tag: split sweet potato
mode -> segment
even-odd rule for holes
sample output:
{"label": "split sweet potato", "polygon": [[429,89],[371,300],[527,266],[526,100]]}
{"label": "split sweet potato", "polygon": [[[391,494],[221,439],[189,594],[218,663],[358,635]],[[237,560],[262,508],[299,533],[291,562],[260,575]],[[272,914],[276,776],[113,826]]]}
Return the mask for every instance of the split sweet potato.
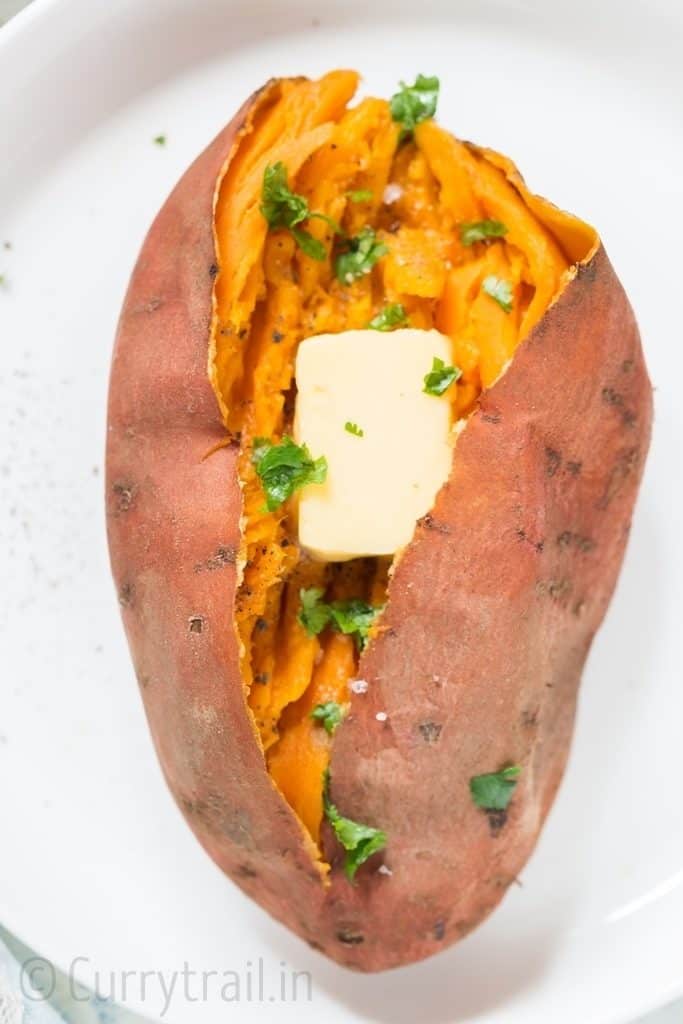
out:
{"label": "split sweet potato", "polygon": [[[375,971],[426,957],[470,931],[498,902],[531,853],[564,771],[582,667],[616,582],[649,440],[652,397],[633,312],[594,229],[530,193],[508,159],[452,137],[427,116],[406,131],[387,102],[370,98],[351,108],[356,73],[339,71],[315,81],[273,80],[252,97],[182,178],[149,231],[124,304],[112,363],[107,461],[108,524],[113,575],[154,741],[170,789],[202,845],[243,890],[317,949],[348,966]],[[314,562],[298,547],[293,499],[268,511],[253,458],[256,438],[282,438],[292,427],[294,353],[303,337],[364,326],[390,305],[414,325],[449,335],[460,376],[449,392],[457,431],[451,476],[396,559],[360,559],[334,566]],[[331,624],[314,634],[301,621],[302,592],[382,609],[363,644]],[[263,209],[264,175],[279,167],[310,214],[295,227],[270,223]],[[382,253],[366,274],[341,280],[334,267],[366,231]],[[371,852],[349,871],[338,817],[361,827]],[[314,711],[329,702],[339,709],[340,723],[328,730]],[[491,776],[504,798],[481,796]]]}

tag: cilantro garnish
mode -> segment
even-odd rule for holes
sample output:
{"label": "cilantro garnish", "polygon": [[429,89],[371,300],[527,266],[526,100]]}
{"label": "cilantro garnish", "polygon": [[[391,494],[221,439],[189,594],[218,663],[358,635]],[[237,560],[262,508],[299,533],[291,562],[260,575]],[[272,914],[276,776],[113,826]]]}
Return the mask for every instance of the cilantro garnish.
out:
{"label": "cilantro garnish", "polygon": [[264,170],[260,210],[270,228],[283,228],[288,229],[303,252],[311,258],[321,262],[326,258],[327,252],[322,242],[303,229],[298,227],[303,221],[311,219],[322,219],[330,226],[335,234],[343,235],[342,229],[333,219],[322,213],[310,211],[307,198],[291,191],[288,185],[287,170],[283,162],[279,161]]}
{"label": "cilantro garnish", "polygon": [[470,779],[470,791],[473,802],[479,807],[487,811],[502,811],[507,809],[515,789],[522,768],[517,765],[510,765],[496,772],[475,776]]}
{"label": "cilantro garnish", "polygon": [[401,140],[410,136],[418,124],[433,117],[436,111],[440,85],[438,77],[418,74],[414,84],[410,86],[404,82],[400,82],[400,90],[390,98],[390,109],[393,120],[401,125]]}
{"label": "cilantro garnish", "polygon": [[384,243],[377,241],[374,229],[366,225],[359,234],[347,240],[345,249],[337,257],[335,265],[336,276],[341,283],[350,284],[356,279],[368,274],[381,257],[388,253],[389,249]]}
{"label": "cilantro garnish", "polygon": [[349,880],[353,880],[357,870],[371,856],[385,847],[387,840],[386,833],[379,829],[358,823],[341,815],[336,807],[329,798],[329,773],[325,772],[323,779],[323,796],[325,816],[330,823],[337,839],[346,852],[345,859],[345,872]]}
{"label": "cilantro garnish", "polygon": [[162,147],[166,145],[167,140],[167,136],[164,134],[160,134],[153,138],[153,142],[158,146]]}
{"label": "cilantro garnish", "polygon": [[496,220],[487,219],[477,222],[465,222],[461,223],[459,228],[461,241],[464,246],[470,246],[477,242],[492,238],[499,238],[505,236],[508,230],[505,224]]}
{"label": "cilantro garnish", "polygon": [[512,287],[509,282],[494,275],[489,275],[484,280],[482,284],[482,290],[494,300],[507,313],[511,313],[513,306],[513,300]]}
{"label": "cilantro garnish", "polygon": [[310,718],[320,722],[324,727],[328,734],[332,735],[345,716],[345,710],[339,703],[332,701],[317,704],[310,713]]}
{"label": "cilantro garnish", "polygon": [[325,481],[327,473],[327,460],[323,457],[313,460],[306,445],[298,445],[285,434],[280,442],[276,444],[265,438],[255,438],[253,444],[252,459],[266,496],[266,509],[273,512],[298,489],[309,484],[320,484]]}
{"label": "cilantro garnish", "polygon": [[338,632],[354,636],[358,649],[363,650],[367,643],[371,627],[382,610],[384,606],[372,606],[357,598],[326,603],[320,600],[323,594],[322,588],[314,587],[300,590],[301,606],[298,616],[298,621],[306,630],[309,635],[317,635],[328,625]]}
{"label": "cilantro garnish", "polygon": [[370,320],[367,326],[372,329],[380,331],[390,331],[407,323],[408,319],[404,306],[401,303],[387,304],[383,309]]}
{"label": "cilantro garnish", "polygon": [[452,366],[448,366],[439,357],[434,357],[431,370],[424,377],[424,383],[423,392],[430,395],[437,396],[441,396],[456,381],[460,378],[462,372],[458,367]]}
{"label": "cilantro garnish", "polygon": [[350,421],[347,421],[344,426],[345,431],[357,437],[362,438],[364,435],[364,431],[357,424]]}

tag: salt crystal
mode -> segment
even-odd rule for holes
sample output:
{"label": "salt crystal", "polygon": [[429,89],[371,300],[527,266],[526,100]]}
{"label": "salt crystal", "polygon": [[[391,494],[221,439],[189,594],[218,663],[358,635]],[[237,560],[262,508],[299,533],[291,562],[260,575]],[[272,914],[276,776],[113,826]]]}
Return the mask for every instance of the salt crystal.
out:
{"label": "salt crystal", "polygon": [[403,194],[403,189],[398,183],[389,183],[386,187],[383,194],[383,201],[385,205],[390,205],[400,199]]}
{"label": "salt crystal", "polygon": [[368,689],[368,682],[362,679],[358,679],[350,682],[350,688],[353,693],[360,694],[366,693]]}
{"label": "salt crystal", "polygon": [[377,873],[388,876],[391,876],[393,873],[391,869],[385,864],[381,864],[377,869]]}
{"label": "salt crystal", "polygon": [[386,722],[388,717],[387,713],[384,711],[378,711],[375,716],[376,720],[380,722]]}

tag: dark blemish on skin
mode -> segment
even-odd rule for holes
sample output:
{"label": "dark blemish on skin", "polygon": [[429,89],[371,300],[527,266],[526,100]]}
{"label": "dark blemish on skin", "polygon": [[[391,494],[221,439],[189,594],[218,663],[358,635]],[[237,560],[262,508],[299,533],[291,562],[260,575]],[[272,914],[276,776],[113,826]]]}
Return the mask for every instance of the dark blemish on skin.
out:
{"label": "dark blemish on skin", "polygon": [[557,543],[561,550],[565,550],[571,547],[573,547],[584,553],[589,553],[595,549],[596,543],[592,538],[588,537],[568,531],[564,531],[557,537]]}
{"label": "dark blemish on skin", "polygon": [[125,608],[131,606],[134,598],[134,589],[133,585],[129,583],[125,583],[121,587],[118,593],[118,600],[121,607]]}
{"label": "dark blemish on skin", "polygon": [[433,929],[433,935],[436,940],[439,941],[443,940],[445,933],[445,923],[443,920],[439,920],[434,924]]}
{"label": "dark blemish on skin", "polygon": [[255,630],[258,632],[262,632],[268,629],[268,623],[266,619],[262,617],[258,617],[255,623]]}
{"label": "dark blemish on skin", "polygon": [[324,947],[314,940],[310,938],[306,940],[309,946],[316,951],[320,952],[324,952]]}
{"label": "dark blemish on skin", "polygon": [[112,490],[116,498],[116,511],[119,513],[125,513],[129,511],[133,504],[137,488],[131,483],[118,482],[113,484]]}
{"label": "dark blemish on skin", "polygon": [[490,423],[496,425],[501,422],[501,415],[497,411],[485,412],[482,409],[481,415],[481,419],[485,422]]}
{"label": "dark blemish on skin", "polygon": [[560,604],[565,602],[572,590],[572,583],[567,579],[565,578],[558,581],[551,581],[548,586],[548,593],[552,600]]}
{"label": "dark blemish on skin", "polygon": [[621,369],[623,373],[629,373],[633,370],[634,364],[634,359],[627,359],[622,362]]}
{"label": "dark blemish on skin", "polygon": [[214,555],[204,562],[198,563],[194,566],[194,572],[199,573],[205,571],[213,571],[230,565],[234,565],[236,560],[236,552],[234,547],[228,545],[224,545],[219,547]]}
{"label": "dark blemish on skin", "polygon": [[526,709],[522,712],[520,720],[523,727],[526,728],[533,728],[538,724],[539,708],[535,708],[533,709]]}
{"label": "dark blemish on skin", "polygon": [[219,267],[217,263],[213,262],[209,268],[209,275],[212,279],[217,276],[219,271]]}
{"label": "dark blemish on skin", "polygon": [[549,477],[554,477],[559,469],[561,462],[561,454],[556,450],[548,446],[545,448],[546,468],[546,475]]}
{"label": "dark blemish on skin", "polygon": [[204,618],[200,616],[193,616],[188,619],[189,631],[195,633],[202,633],[204,626]]}
{"label": "dark blemish on skin", "polygon": [[430,721],[429,721],[418,724],[418,729],[426,743],[430,744],[438,742],[443,726],[441,724]]}
{"label": "dark blemish on skin", "polygon": [[448,534],[451,532],[449,527],[445,524],[435,519],[431,513],[428,513],[417,520],[417,525],[425,529],[430,530],[444,534]]}
{"label": "dark blemish on skin", "polygon": [[614,465],[608,479],[602,496],[598,502],[596,507],[600,509],[606,509],[628,480],[637,470],[640,462],[640,453],[638,448],[631,448],[618,454]]}
{"label": "dark blemish on skin", "polygon": [[580,475],[582,467],[582,462],[578,461],[568,461],[566,464],[566,468],[569,473],[575,477]]}
{"label": "dark blemish on skin", "polygon": [[608,405],[621,411],[622,422],[628,427],[632,427],[635,423],[637,418],[634,412],[630,409],[626,408],[623,396],[614,389],[610,387],[604,387],[601,393],[603,401]]}
{"label": "dark blemish on skin", "polygon": [[275,329],[272,333],[272,339],[274,343],[280,343],[284,339],[285,335],[281,332]]}
{"label": "dark blemish on skin", "polygon": [[516,531],[517,538],[522,542],[528,543],[531,547],[539,553],[542,553],[544,549],[544,541],[542,540],[535,542],[528,538],[524,529],[519,527]]}
{"label": "dark blemish on skin", "polygon": [[153,297],[153,298],[132,308],[131,313],[134,315],[147,314],[155,312],[164,304],[164,300],[159,297]]}
{"label": "dark blemish on skin", "polygon": [[364,937],[361,933],[353,931],[350,929],[343,928],[336,932],[336,938],[345,945],[357,945],[364,942]]}
{"label": "dark blemish on skin", "polygon": [[146,689],[149,685],[151,681],[151,677],[145,673],[137,673],[137,679],[138,683],[141,689]]}
{"label": "dark blemish on skin", "polygon": [[493,837],[497,837],[500,833],[507,821],[508,815],[507,810],[487,810],[483,812],[486,814],[488,821],[490,833]]}
{"label": "dark blemish on skin", "polygon": [[244,878],[255,878],[259,877],[257,871],[247,864],[240,864],[237,869],[237,876]]}

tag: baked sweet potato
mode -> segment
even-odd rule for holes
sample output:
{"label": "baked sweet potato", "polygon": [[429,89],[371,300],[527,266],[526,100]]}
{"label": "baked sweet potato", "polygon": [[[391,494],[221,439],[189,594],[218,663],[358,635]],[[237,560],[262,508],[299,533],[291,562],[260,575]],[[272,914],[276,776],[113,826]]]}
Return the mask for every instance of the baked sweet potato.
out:
{"label": "baked sweet potato", "polygon": [[[594,229],[530,193],[513,164],[496,153],[452,138],[431,119],[438,82],[421,77],[388,102],[369,98],[350,108],[358,76],[341,70],[319,80],[273,80],[253,96],[186,173],[158,215],[143,246],[122,311],[112,364],[107,461],[107,512],[112,565],[128,639],[158,755],[172,793],[204,848],[243,890],[308,942],[342,964],[372,972],[427,957],[466,934],[495,907],[528,858],[560,782],[569,749],[580,672],[617,580],[649,439],[652,394],[633,313]],[[328,566],[310,559],[297,543],[294,497],[267,509],[254,452],[256,439],[281,439],[292,427],[294,355],[301,338],[363,326],[391,316],[449,335],[460,376],[449,391],[457,433],[450,478],[394,562],[365,558]],[[364,634],[335,627],[329,609],[353,599],[372,611]],[[307,628],[301,602],[324,597],[327,617],[319,629]],[[359,273],[338,273],[344,254],[359,262]]]}

